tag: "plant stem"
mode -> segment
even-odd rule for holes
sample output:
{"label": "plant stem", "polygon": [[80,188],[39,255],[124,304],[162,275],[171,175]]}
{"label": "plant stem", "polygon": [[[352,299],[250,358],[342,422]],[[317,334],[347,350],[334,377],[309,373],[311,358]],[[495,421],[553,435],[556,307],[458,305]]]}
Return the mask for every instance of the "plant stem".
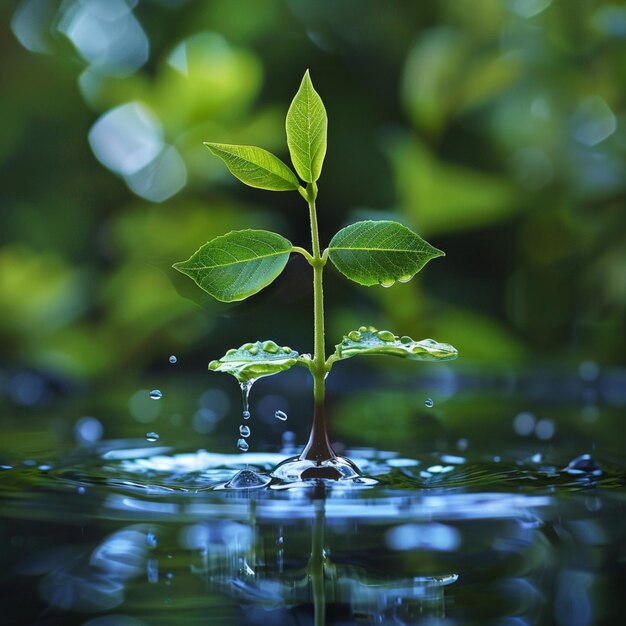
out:
{"label": "plant stem", "polygon": [[314,380],[314,417],[310,440],[299,458],[319,462],[335,458],[335,454],[331,449],[327,434],[324,411],[325,383],[325,377],[328,371],[326,366],[324,316],[323,289],[323,269],[327,259],[321,256],[320,248],[316,209],[317,185],[312,182],[307,188],[307,201],[309,208],[312,248],[313,285],[314,299],[314,349],[313,362],[310,370]]}

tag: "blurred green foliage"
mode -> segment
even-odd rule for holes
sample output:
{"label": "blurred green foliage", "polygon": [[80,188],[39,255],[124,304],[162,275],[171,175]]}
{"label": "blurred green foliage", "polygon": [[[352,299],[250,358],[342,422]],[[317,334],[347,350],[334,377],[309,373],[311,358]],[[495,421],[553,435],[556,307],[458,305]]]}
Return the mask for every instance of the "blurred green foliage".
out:
{"label": "blurred green foliage", "polygon": [[[542,357],[567,366],[588,358],[608,366],[623,363],[626,292],[626,100],[626,9],[620,3],[519,0],[448,0],[421,2],[275,0],[253,3],[237,0],[140,1],[133,13],[149,44],[148,61],[136,67],[98,65],[63,29],[63,15],[73,3],[43,2],[47,13],[29,17],[33,2],[12,0],[2,3],[0,133],[1,190],[0,267],[0,347],[4,364],[33,369],[74,382],[134,380],[175,352],[197,372],[232,343],[268,335],[303,352],[310,348],[310,299],[307,268],[296,262],[266,294],[234,306],[213,306],[185,287],[168,268],[211,238],[239,225],[277,230],[301,246],[308,238],[296,201],[239,186],[201,144],[206,140],[259,145],[284,157],[284,113],[303,71],[309,67],[330,116],[330,142],[319,205],[322,241],[348,221],[365,216],[402,221],[448,253],[414,281],[391,289],[355,289],[327,275],[329,344],[363,322],[419,338],[432,336],[459,347],[459,367],[531,364]],[[138,196],[94,158],[87,136],[96,121],[115,108],[135,101],[156,119],[163,140],[181,156],[186,178],[181,190],[158,204]],[[395,367],[375,360],[371,367]]]}

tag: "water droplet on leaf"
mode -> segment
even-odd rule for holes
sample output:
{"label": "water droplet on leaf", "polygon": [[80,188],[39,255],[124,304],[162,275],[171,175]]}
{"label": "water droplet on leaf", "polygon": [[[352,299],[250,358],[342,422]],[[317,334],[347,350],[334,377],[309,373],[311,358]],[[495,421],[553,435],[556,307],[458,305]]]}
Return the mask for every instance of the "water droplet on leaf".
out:
{"label": "water droplet on leaf", "polygon": [[242,451],[245,452],[249,449],[249,445],[245,439],[241,438],[237,441],[237,448]]}
{"label": "water droplet on leaf", "polygon": [[250,436],[251,432],[250,428],[246,425],[240,425],[239,430],[240,436],[246,438]]}
{"label": "water droplet on leaf", "polygon": [[357,342],[361,339],[361,333],[358,331],[353,331],[349,332],[347,337],[352,341]]}
{"label": "water droplet on leaf", "polygon": [[379,283],[381,287],[388,288],[395,284],[395,279],[385,278],[384,279],[380,279]]}
{"label": "water droplet on leaf", "polygon": [[150,442],[155,442],[159,440],[159,434],[155,432],[150,432],[146,433],[146,440]]}
{"label": "water droplet on leaf", "polygon": [[263,343],[263,350],[266,352],[274,354],[278,352],[279,351],[279,347],[275,342],[271,341],[267,341]]}
{"label": "water droplet on leaf", "polygon": [[413,276],[411,275],[404,275],[398,278],[398,282],[402,283],[406,283],[410,281],[411,280]]}
{"label": "water droplet on leaf", "polygon": [[154,400],[158,400],[162,398],[162,394],[163,395],[161,391],[157,389],[150,391],[150,395],[149,393],[150,398]]}
{"label": "water droplet on leaf", "polygon": [[282,421],[286,421],[288,419],[288,415],[284,412],[280,410],[277,410],[275,413],[275,417],[280,420]]}
{"label": "water droplet on leaf", "polygon": [[377,337],[383,341],[388,342],[396,341],[395,340],[395,336],[392,332],[384,330],[377,332]]}
{"label": "water droplet on leaf", "polygon": [[424,402],[424,404],[427,408],[431,408],[434,406],[434,402],[431,398],[427,398]]}

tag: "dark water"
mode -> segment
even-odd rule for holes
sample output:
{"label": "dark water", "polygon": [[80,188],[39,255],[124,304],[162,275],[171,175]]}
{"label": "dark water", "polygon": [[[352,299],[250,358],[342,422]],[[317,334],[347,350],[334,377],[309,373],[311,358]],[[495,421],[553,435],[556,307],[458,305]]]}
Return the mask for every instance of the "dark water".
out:
{"label": "dark water", "polygon": [[[550,451],[543,454],[509,450],[499,456],[472,453],[430,454],[415,458],[356,450],[348,452],[368,480],[354,482],[312,481],[288,486],[269,482],[268,471],[286,455],[253,453],[230,455],[180,451],[139,440],[111,441],[46,458],[8,461],[0,472],[2,575],[2,624],[117,626],[217,624],[411,624],[446,626],[466,624],[583,626],[621,623],[621,596],[626,573],[625,529],[626,484],[622,461]],[[232,478],[236,484],[254,488],[222,489]]]}

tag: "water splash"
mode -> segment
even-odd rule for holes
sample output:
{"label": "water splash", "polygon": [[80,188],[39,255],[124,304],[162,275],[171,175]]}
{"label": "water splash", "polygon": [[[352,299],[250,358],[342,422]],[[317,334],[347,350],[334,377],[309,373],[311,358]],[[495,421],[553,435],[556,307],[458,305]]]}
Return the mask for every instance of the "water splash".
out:
{"label": "water splash", "polygon": [[284,412],[281,410],[277,410],[274,415],[276,418],[282,421],[286,421],[288,419],[288,415]]}
{"label": "water splash", "polygon": [[161,399],[163,394],[162,393],[159,389],[155,389],[151,391],[149,395],[151,399],[155,400],[159,400]]}
{"label": "water splash", "polygon": [[250,489],[265,487],[272,479],[249,469],[243,469],[233,476],[233,478],[224,485],[224,488],[229,489]]}
{"label": "water splash", "polygon": [[589,454],[585,453],[571,460],[565,469],[568,474],[590,474],[596,476],[601,476],[603,472],[597,461]]}

